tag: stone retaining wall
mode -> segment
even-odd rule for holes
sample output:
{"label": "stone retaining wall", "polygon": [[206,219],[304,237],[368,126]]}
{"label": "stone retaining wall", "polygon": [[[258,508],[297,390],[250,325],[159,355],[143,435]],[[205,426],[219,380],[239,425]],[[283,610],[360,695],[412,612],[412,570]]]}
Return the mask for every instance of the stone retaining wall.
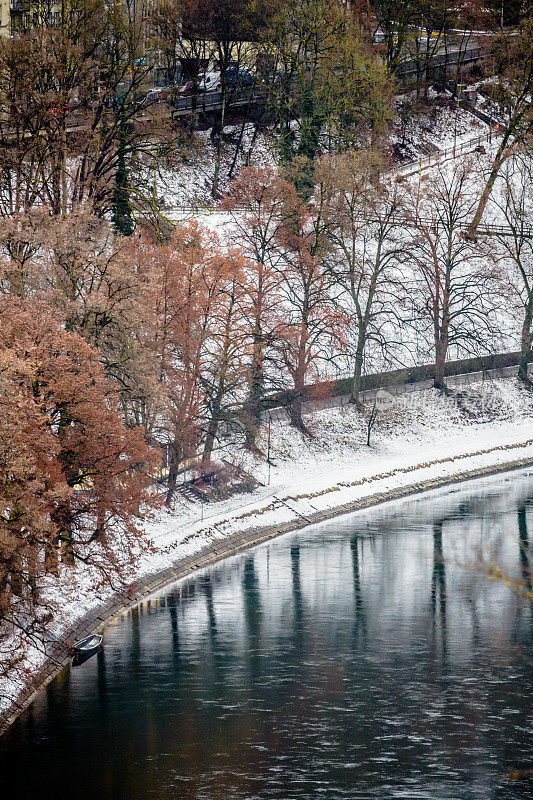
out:
{"label": "stone retaining wall", "polygon": [[[446,378],[446,384],[451,388],[465,386],[483,381],[498,380],[516,376],[518,372],[518,366],[513,365],[456,374],[449,374]],[[400,395],[423,391],[433,387],[433,378],[425,380],[404,382],[396,385],[391,385],[384,381],[382,386],[361,391],[360,395],[362,402],[372,402],[379,390],[384,389],[391,394]],[[303,401],[302,408],[304,415],[328,408],[332,408],[347,405],[351,399],[349,393],[329,394],[324,391],[324,396]],[[268,422],[268,417],[273,420],[286,418],[287,414],[285,406],[277,406],[264,413],[264,420]],[[533,364],[529,364],[528,371],[533,375]],[[393,373],[381,373],[385,376]]]}

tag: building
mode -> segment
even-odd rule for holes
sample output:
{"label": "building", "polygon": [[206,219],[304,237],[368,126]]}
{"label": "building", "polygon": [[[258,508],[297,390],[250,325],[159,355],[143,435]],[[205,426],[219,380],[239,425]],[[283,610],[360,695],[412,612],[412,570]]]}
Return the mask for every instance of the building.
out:
{"label": "building", "polygon": [[44,24],[48,26],[59,26],[60,20],[60,0],[0,0],[0,38],[16,36],[18,32],[31,29]]}
{"label": "building", "polygon": [[14,0],[0,0],[0,38],[7,37],[11,35],[11,13],[10,6],[13,4]]}

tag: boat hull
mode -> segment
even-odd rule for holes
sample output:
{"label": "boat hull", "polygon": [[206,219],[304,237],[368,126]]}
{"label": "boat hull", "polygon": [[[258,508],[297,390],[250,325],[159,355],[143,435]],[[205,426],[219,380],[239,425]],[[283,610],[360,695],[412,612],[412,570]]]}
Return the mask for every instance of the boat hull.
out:
{"label": "boat hull", "polygon": [[84,663],[98,651],[102,642],[102,636],[90,636],[75,645],[72,649],[72,666],[78,666]]}

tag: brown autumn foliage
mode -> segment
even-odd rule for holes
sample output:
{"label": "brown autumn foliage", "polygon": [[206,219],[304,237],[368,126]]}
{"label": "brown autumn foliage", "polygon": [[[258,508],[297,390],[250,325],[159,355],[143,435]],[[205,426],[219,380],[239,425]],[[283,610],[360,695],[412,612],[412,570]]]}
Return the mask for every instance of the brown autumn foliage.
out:
{"label": "brown autumn foliage", "polygon": [[[86,212],[76,212],[60,218],[52,217],[44,211],[33,211],[9,220],[0,220],[0,295],[22,298],[31,298],[50,306],[63,321],[67,330],[76,332],[90,344],[97,347],[108,374],[116,383],[123,398],[143,399],[152,391],[145,378],[149,372],[135,341],[135,332],[143,315],[139,285],[141,278],[131,267],[131,247],[126,239],[115,236],[108,222]],[[139,420],[133,419],[132,424],[142,424]]]}
{"label": "brown autumn foliage", "polygon": [[146,314],[139,332],[141,349],[147,354],[151,366],[152,394],[143,405],[140,417],[151,439],[167,447],[169,466],[169,503],[176,483],[177,472],[182,462],[195,456],[198,450],[201,430],[202,390],[200,381],[206,356],[205,350],[211,311],[217,296],[216,276],[213,275],[210,242],[206,232],[195,225],[185,225],[177,229],[170,243],[163,245],[145,238],[131,242],[131,253],[143,279],[143,304]]}
{"label": "brown autumn foliage", "polygon": [[249,260],[247,291],[250,307],[248,314],[252,344],[252,359],[248,374],[248,396],[245,406],[248,422],[248,445],[254,446],[253,427],[258,425],[267,382],[270,388],[285,388],[287,375],[292,383],[289,411],[292,424],[306,432],[302,417],[302,405],[305,383],[319,375],[320,367],[332,361],[339,352],[346,349],[345,335],[346,318],[331,292],[331,280],[325,264],[330,245],[327,233],[331,223],[320,204],[309,204],[300,198],[294,186],[281,178],[270,168],[245,170],[232,186],[228,197],[222,205],[227,210],[235,212],[236,238],[244,247]]}
{"label": "brown autumn foliage", "polygon": [[169,243],[161,244],[146,237],[133,240],[130,245],[130,264],[135,264],[140,280],[144,317],[139,329],[139,346],[150,365],[152,392],[147,401],[136,405],[137,418],[145,426],[148,436],[168,451],[168,505],[171,501],[178,473],[182,465],[198,457],[202,448],[204,461],[208,461],[222,424],[235,425],[248,345],[245,318],[245,257],[238,249],[223,247],[217,235],[196,223],[184,223],[176,228]]}
{"label": "brown autumn foliage", "polygon": [[97,351],[75,333],[65,331],[60,321],[47,308],[21,300],[0,300],[0,530],[0,612],[12,627],[24,627],[35,620],[35,609],[41,605],[41,581],[46,574],[59,572],[61,561],[66,564],[83,563],[94,569],[102,581],[119,581],[134,558],[137,543],[142,533],[141,518],[153,504],[150,489],[154,455],[146,445],[142,432],[125,428],[119,414],[117,392],[106,379]]}

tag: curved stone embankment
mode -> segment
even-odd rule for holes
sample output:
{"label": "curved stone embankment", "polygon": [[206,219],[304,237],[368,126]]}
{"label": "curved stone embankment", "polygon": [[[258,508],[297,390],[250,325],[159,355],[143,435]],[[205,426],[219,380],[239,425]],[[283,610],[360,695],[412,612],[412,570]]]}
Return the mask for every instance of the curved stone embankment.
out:
{"label": "curved stone embankment", "polygon": [[[521,458],[487,465],[411,482],[395,488],[371,494],[349,502],[311,513],[304,517],[296,510],[294,518],[289,521],[272,525],[253,527],[214,541],[194,554],[178,560],[167,568],[139,580],[128,595],[117,593],[106,603],[85,617],[65,632],[63,643],[50,653],[40,670],[12,704],[0,717],[0,736],[22,711],[30,705],[36,694],[46,686],[69,662],[69,650],[73,643],[85,636],[102,630],[112,619],[126,611],[151,594],[171,583],[185,578],[196,571],[281,535],[349,513],[450,485],[507,472],[533,467],[533,455]],[[532,444],[531,440],[522,443],[496,447],[478,453],[485,453],[527,447]],[[430,464],[441,463],[436,460],[425,464],[403,468],[401,472],[410,473],[422,472]],[[472,458],[473,453],[440,460],[458,462]]]}

